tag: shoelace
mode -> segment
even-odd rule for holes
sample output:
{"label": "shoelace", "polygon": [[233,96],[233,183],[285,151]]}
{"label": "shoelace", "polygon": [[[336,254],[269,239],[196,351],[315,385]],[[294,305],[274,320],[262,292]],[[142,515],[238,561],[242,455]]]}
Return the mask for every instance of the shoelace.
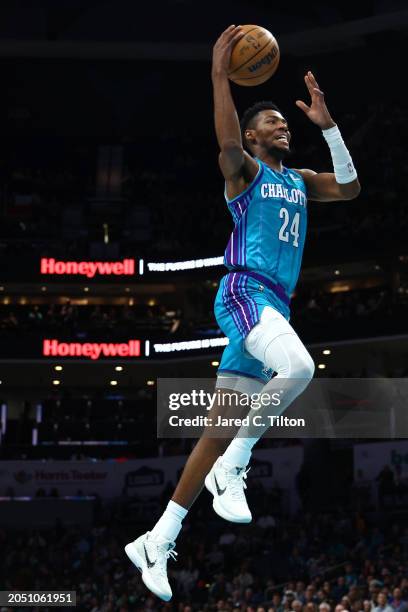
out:
{"label": "shoelace", "polygon": [[226,477],[227,483],[230,488],[232,498],[239,501],[245,499],[244,491],[247,487],[245,480],[247,479],[247,475],[250,469],[249,467],[247,470],[243,470],[240,474],[236,474],[232,471],[226,472]]}
{"label": "shoelace", "polygon": [[[159,572],[161,575],[165,575],[167,578],[167,560],[171,557],[174,561],[178,560],[176,558],[178,553],[174,550],[174,543],[172,547],[173,548],[167,549],[164,551],[164,555],[159,555],[158,558],[158,563],[159,567],[158,568]],[[167,543],[163,546],[168,546]]]}
{"label": "shoelace", "polygon": [[[170,557],[177,562],[177,558],[178,553],[174,549],[176,543],[171,543],[171,547],[169,548],[169,542],[158,543],[154,542],[157,548],[157,563],[156,567],[158,573],[167,577],[167,561]],[[151,539],[149,543],[153,543]]]}

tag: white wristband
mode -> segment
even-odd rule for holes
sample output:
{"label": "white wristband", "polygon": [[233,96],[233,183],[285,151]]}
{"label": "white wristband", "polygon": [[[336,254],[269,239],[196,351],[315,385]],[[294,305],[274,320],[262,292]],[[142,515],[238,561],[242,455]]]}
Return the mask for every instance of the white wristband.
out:
{"label": "white wristband", "polygon": [[357,173],[354,167],[352,159],[348,150],[344,142],[337,124],[333,127],[322,131],[324,137],[329,147],[333,163],[334,171],[337,183],[344,184],[354,181],[357,177]]}

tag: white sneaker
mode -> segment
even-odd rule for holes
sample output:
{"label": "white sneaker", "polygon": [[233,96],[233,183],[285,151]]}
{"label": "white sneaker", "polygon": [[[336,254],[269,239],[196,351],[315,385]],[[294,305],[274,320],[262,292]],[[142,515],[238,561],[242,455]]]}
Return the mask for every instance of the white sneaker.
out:
{"label": "white sneaker", "polygon": [[205,479],[205,487],[214,495],[213,504],[213,508],[217,514],[226,520],[237,523],[249,523],[253,519],[247,503],[244,491],[247,487],[245,482],[248,470],[242,467],[238,467],[228,470],[223,467],[222,461],[222,457],[219,457],[208,474]]}
{"label": "white sneaker", "polygon": [[142,579],[147,588],[158,597],[165,601],[169,601],[172,596],[172,591],[167,578],[167,561],[169,557],[176,559],[177,554],[174,549],[175,543],[153,537],[150,532],[147,532],[134,541],[125,546],[125,552],[129,558],[142,573]]}

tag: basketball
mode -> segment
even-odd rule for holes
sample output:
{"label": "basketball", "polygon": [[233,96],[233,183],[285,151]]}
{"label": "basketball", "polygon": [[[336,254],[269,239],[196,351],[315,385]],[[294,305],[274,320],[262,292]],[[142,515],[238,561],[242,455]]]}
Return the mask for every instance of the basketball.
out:
{"label": "basketball", "polygon": [[262,27],[254,25],[245,25],[241,27],[245,33],[243,37],[234,47],[232,51],[228,76],[230,80],[239,85],[246,86],[253,86],[261,84],[270,78],[276,72],[280,58],[280,53],[278,44],[274,36],[269,31]]}

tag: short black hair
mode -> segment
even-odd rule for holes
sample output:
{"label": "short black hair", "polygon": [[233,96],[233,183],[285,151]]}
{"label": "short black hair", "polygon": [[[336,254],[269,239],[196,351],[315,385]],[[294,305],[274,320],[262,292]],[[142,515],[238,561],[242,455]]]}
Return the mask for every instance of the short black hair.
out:
{"label": "short black hair", "polygon": [[253,120],[259,112],[266,110],[272,110],[276,111],[280,113],[281,112],[277,105],[270,101],[261,101],[256,103],[247,109],[243,114],[240,123],[242,139],[245,144],[245,129],[253,127]]}

